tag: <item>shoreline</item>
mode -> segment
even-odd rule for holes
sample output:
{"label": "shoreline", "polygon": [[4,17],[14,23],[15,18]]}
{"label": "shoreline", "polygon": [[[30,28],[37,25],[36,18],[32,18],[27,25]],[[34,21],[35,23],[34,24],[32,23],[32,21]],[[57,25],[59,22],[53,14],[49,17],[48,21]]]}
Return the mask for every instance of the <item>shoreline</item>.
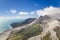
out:
{"label": "shoreline", "polygon": [[1,33],[0,34],[0,40],[5,40],[10,36],[11,32],[15,32],[17,30],[18,31],[24,28],[28,27],[36,22],[36,21],[35,19],[32,23],[24,25],[25,26],[19,26],[15,28],[12,28],[8,30],[6,30]]}
{"label": "shoreline", "polygon": [[6,40],[10,35],[12,31],[11,28],[10,30],[6,30],[0,33],[0,40]]}
{"label": "shoreline", "polygon": [[7,29],[1,32],[0,33],[0,34],[6,32],[6,31],[10,31],[11,29],[15,29],[11,27],[10,29]]}
{"label": "shoreline", "polygon": [[0,40],[6,40],[11,34],[13,32],[17,30],[18,31],[26,27],[27,26],[21,26],[23,27],[18,27],[7,30],[4,31],[0,33]]}

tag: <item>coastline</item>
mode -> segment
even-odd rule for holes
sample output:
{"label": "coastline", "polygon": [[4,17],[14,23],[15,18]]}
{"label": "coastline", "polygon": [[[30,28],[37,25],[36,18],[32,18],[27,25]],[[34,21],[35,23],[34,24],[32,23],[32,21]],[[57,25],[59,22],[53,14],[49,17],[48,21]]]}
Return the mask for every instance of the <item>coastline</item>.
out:
{"label": "coastline", "polygon": [[26,27],[27,26],[21,26],[23,27],[18,27],[7,30],[4,31],[0,33],[0,40],[6,40],[11,34],[11,33],[16,31],[17,30],[18,31]]}
{"label": "coastline", "polygon": [[5,40],[10,36],[12,32],[18,31],[24,28],[28,27],[33,24],[36,20],[35,19],[32,23],[24,25],[25,26],[20,26],[13,28],[12,28],[8,30],[6,30],[0,33],[0,40]]}
{"label": "coastline", "polygon": [[0,33],[0,40],[6,40],[10,35],[12,31],[11,32],[11,28],[10,30],[6,30]]}

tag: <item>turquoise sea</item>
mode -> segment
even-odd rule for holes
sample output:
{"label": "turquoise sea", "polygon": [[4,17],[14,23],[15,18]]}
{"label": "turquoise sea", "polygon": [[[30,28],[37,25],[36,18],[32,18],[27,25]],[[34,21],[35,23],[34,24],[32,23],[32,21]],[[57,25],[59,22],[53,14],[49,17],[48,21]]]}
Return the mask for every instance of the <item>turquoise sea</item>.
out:
{"label": "turquoise sea", "polygon": [[0,32],[4,32],[2,31],[10,29],[12,28],[10,25],[15,22],[21,22],[25,20],[26,19],[14,18],[0,18]]}

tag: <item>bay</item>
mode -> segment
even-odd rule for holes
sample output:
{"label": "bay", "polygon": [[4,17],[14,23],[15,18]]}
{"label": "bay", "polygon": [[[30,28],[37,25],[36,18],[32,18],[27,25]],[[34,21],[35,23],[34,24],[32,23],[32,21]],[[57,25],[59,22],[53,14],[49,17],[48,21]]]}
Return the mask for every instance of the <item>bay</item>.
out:
{"label": "bay", "polygon": [[4,32],[2,31],[10,29],[12,28],[10,25],[15,22],[21,22],[25,20],[26,19],[16,18],[0,18],[0,32]]}

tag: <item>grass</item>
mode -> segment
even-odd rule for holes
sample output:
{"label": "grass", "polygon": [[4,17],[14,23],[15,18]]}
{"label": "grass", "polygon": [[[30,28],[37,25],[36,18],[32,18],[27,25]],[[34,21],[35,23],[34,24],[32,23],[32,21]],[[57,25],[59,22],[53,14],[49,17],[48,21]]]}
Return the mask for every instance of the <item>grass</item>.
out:
{"label": "grass", "polygon": [[42,30],[42,29],[38,23],[36,24],[34,24],[28,27],[17,32],[12,34],[9,38],[8,40],[26,40],[31,37],[36,36],[40,34],[41,34]]}
{"label": "grass", "polygon": [[56,31],[56,34],[59,39],[60,40],[60,27],[58,27],[53,30]]}
{"label": "grass", "polygon": [[47,35],[43,37],[42,40],[50,40],[50,33],[47,33],[49,34],[45,34]]}

